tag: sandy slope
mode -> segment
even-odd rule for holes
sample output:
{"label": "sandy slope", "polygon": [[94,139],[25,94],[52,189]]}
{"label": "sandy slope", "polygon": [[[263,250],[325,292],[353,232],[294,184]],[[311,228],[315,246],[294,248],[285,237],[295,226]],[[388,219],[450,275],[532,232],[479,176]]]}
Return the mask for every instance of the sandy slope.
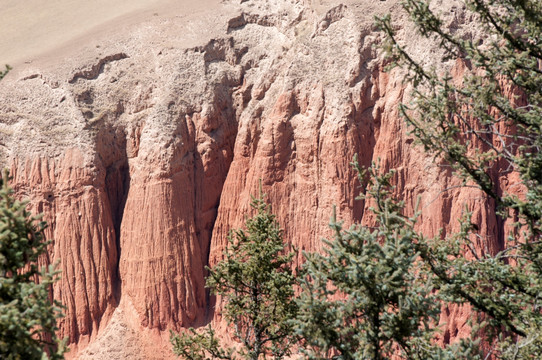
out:
{"label": "sandy slope", "polygon": [[218,4],[219,0],[67,0],[3,0],[0,9],[0,64],[7,63],[15,66],[24,62],[28,63],[33,61],[41,55],[61,48],[65,50],[70,45],[78,45],[83,37],[97,33],[102,34],[107,31],[115,31],[118,27],[140,22],[152,16],[178,14],[189,14],[208,9]]}

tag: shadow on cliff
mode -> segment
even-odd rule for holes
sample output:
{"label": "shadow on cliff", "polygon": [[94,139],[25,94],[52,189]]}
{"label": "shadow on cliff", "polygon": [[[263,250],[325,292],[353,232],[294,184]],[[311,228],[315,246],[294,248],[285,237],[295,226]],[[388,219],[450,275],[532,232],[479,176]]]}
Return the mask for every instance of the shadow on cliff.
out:
{"label": "shadow on cliff", "polygon": [[113,285],[114,293],[114,307],[116,307],[120,301],[121,285],[118,267],[120,255],[120,229],[127,197],[130,185],[130,175],[126,148],[127,144],[125,130],[110,123],[106,123],[100,127],[96,135],[96,145],[97,155],[105,171],[105,189],[109,203],[115,234],[116,247],[117,253],[115,267],[114,265],[115,273],[111,276],[116,280]]}

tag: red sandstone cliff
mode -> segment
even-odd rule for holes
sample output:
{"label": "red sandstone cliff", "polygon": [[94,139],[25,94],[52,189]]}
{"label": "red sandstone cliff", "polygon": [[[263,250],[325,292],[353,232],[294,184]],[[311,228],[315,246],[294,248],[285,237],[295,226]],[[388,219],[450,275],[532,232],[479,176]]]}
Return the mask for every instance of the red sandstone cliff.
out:
{"label": "red sandstone cliff", "polygon": [[[399,10],[394,1],[372,3],[350,0],[343,5],[336,2],[283,1],[269,2],[254,0],[241,4],[225,4],[217,11],[180,20],[174,16],[148,20],[130,34],[95,40],[100,45],[84,44],[68,59],[59,59],[55,65],[26,65],[0,82],[0,138],[2,162],[10,167],[16,192],[30,199],[31,210],[43,213],[49,224],[46,237],[54,240],[45,263],[59,261],[62,278],[54,289],[54,297],[66,305],[66,316],[60,324],[61,334],[70,337],[72,357],[146,359],[171,357],[166,330],[203,324],[214,316],[204,287],[205,265],[215,263],[221,256],[229,229],[242,225],[251,197],[260,179],[289,241],[302,251],[320,250],[333,204],[346,224],[364,219],[364,204],[354,200],[359,188],[349,163],[356,152],[364,166],[379,158],[384,169],[396,168],[397,194],[406,200],[409,211],[419,195],[422,203],[421,229],[429,236],[452,229],[466,204],[473,211],[481,233],[480,251],[495,251],[502,243],[506,225],[498,222],[492,202],[475,190],[460,188],[447,167],[441,166],[412,144],[396,108],[408,92],[397,73],[385,73],[376,46],[381,38],[372,25],[373,14]],[[467,309],[446,310],[442,321],[448,323],[444,341],[466,331]],[[518,179],[495,168],[505,191],[514,186]],[[450,64],[460,79],[463,64]],[[201,33],[196,42],[189,31]]]}

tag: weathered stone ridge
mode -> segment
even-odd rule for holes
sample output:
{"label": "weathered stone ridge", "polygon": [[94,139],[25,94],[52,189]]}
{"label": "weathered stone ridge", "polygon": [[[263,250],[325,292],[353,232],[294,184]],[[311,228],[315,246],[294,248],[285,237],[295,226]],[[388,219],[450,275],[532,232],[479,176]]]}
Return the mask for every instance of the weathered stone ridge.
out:
{"label": "weathered stone ridge", "polygon": [[[330,236],[328,225],[333,205],[346,226],[355,221],[371,224],[364,202],[354,200],[361,189],[350,163],[356,153],[364,167],[378,161],[383,170],[396,169],[397,196],[405,201],[409,213],[420,196],[420,230],[430,237],[453,230],[466,205],[479,225],[479,251],[496,252],[510,227],[498,219],[492,202],[475,189],[462,187],[445,164],[429,157],[413,143],[398,112],[398,103],[409,100],[399,72],[386,72],[377,46],[382,38],[372,24],[372,16],[399,9],[395,1],[368,3],[352,0],[344,2],[276,1],[251,0],[240,4],[224,4],[218,13],[193,16],[182,21],[173,16],[148,20],[130,36],[121,34],[81,48],[79,55],[42,68],[29,65],[0,82],[0,153],[2,162],[10,167],[16,193],[29,200],[32,212],[42,212],[49,225],[46,238],[53,240],[45,265],[59,260],[62,278],[53,290],[54,298],[66,305],[66,316],[60,323],[61,335],[70,337],[73,358],[170,358],[167,330],[206,324],[215,315],[204,285],[206,266],[220,260],[229,230],[241,226],[260,181],[289,242],[301,251],[319,251],[323,245],[321,238]],[[442,341],[467,334],[468,308],[447,309],[441,321],[447,325]],[[495,176],[506,191],[516,191],[517,177],[496,167]],[[185,46],[195,31],[214,28],[200,36],[198,46]],[[462,64],[449,64],[458,79],[465,70]]]}
{"label": "weathered stone ridge", "polygon": [[85,168],[85,159],[80,149],[68,149],[60,159],[40,157],[13,160],[10,172],[13,177],[14,188],[17,193],[31,200],[29,206],[33,213],[43,213],[49,225],[46,233],[47,239],[54,239],[48,258],[43,260],[45,264],[54,263],[58,259],[62,259],[58,268],[62,273],[61,279],[54,289],[54,297],[66,306],[65,317],[60,322],[61,336],[69,335],[73,342],[82,341],[82,337],[88,337],[99,328],[100,324],[107,322],[117,302],[114,290],[115,284],[118,283],[116,268],[117,258],[117,248],[110,204],[105,188],[105,173],[94,173]]}

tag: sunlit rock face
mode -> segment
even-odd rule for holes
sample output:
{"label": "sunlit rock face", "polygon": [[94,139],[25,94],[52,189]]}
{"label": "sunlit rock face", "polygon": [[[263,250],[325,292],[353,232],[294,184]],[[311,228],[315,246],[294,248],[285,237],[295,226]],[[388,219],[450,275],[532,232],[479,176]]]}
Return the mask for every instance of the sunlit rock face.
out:
{"label": "sunlit rock face", "polygon": [[[323,238],[331,235],[327,225],[334,205],[346,226],[357,220],[369,224],[372,220],[357,196],[362,190],[350,165],[355,153],[363,166],[380,160],[382,170],[396,168],[397,197],[405,200],[409,213],[419,197],[421,206],[420,228],[428,237],[453,230],[466,206],[480,227],[479,251],[495,252],[502,246],[508,226],[497,219],[493,203],[473,188],[459,188],[449,169],[415,146],[398,111],[398,103],[409,100],[399,72],[386,73],[378,47],[383,39],[372,24],[374,15],[392,12],[399,18],[398,26],[405,41],[418,41],[401,22],[405,20],[396,2],[334,1],[254,0],[238,3],[222,3],[211,1],[190,11],[166,5],[139,14],[135,20],[108,23],[75,40],[18,66],[0,84],[0,152],[2,164],[10,168],[16,194],[28,199],[31,211],[43,214],[49,225],[46,234],[53,241],[43,264],[57,263],[62,274],[52,294],[67,307],[60,323],[60,335],[69,337],[72,350],[68,357],[86,359],[160,359],[172,357],[167,332],[220,320],[204,286],[205,266],[214,264],[221,258],[229,230],[242,225],[249,211],[250,195],[257,193],[260,181],[288,242],[301,251],[321,251]],[[441,341],[468,334],[468,309],[446,309],[441,322],[448,324]],[[515,175],[496,168],[495,175],[505,191],[519,182]],[[447,64],[456,78],[460,80],[465,64]],[[420,46],[419,57],[430,56]]]}

